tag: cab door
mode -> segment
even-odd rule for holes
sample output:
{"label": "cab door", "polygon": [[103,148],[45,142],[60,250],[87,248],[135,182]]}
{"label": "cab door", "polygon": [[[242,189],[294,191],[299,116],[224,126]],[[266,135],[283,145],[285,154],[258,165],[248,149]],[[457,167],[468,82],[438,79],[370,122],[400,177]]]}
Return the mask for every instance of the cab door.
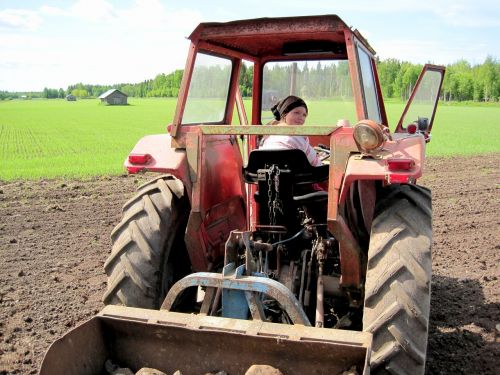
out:
{"label": "cab door", "polygon": [[172,133],[173,138],[172,147],[187,154],[189,178],[192,185],[190,195],[191,210],[185,236],[186,246],[195,272],[217,269],[223,262],[225,243],[231,231],[237,229],[242,230],[246,229],[246,196],[242,173],[242,157],[236,136],[226,134],[212,134],[202,129],[218,125],[230,125],[232,117],[237,87],[240,60],[203,51],[198,51],[194,46],[188,58],[188,63],[185,70]]}
{"label": "cab door", "polygon": [[446,67],[427,64],[424,67],[417,81],[414,89],[408,101],[396,128],[395,133],[407,132],[407,126],[414,123],[417,127],[417,131],[423,133],[427,141],[430,140],[430,135],[435,115],[437,105]]}

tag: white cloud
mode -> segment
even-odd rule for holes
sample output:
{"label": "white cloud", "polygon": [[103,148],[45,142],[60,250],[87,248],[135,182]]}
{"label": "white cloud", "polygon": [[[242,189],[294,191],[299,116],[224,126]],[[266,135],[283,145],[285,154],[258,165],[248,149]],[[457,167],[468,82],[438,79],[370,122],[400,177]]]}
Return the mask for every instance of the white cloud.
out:
{"label": "white cloud", "polygon": [[435,15],[443,20],[447,25],[464,28],[491,28],[500,27],[500,20],[498,17],[498,11],[500,11],[500,7],[499,3],[495,4],[488,4],[488,1],[472,1],[468,2],[447,2],[446,6],[444,6],[438,2],[438,6],[432,9]]}
{"label": "white cloud", "polygon": [[67,16],[71,14],[67,11],[63,9],[56,7],[44,5],[39,8],[40,13],[44,15],[53,16]]}
{"label": "white cloud", "polygon": [[161,0],[136,0],[128,7],[122,7],[116,6],[109,2],[104,0],[79,0],[67,9],[49,6],[41,6],[40,11],[44,15],[71,17],[94,23],[111,24],[115,27],[123,28],[128,30],[139,28],[143,31],[147,32],[153,29],[172,30],[190,30],[202,20],[202,14],[196,10],[186,9],[182,9],[170,10]]}
{"label": "white cloud", "polygon": [[74,4],[73,4],[70,10],[72,16],[82,18],[86,20],[93,21],[108,21],[113,20],[116,16],[114,6],[110,3],[104,0],[79,0]]}
{"label": "white cloud", "polygon": [[4,27],[8,28],[26,30],[32,31],[37,30],[42,22],[42,18],[35,11],[22,9],[7,9],[0,11],[0,28]]}

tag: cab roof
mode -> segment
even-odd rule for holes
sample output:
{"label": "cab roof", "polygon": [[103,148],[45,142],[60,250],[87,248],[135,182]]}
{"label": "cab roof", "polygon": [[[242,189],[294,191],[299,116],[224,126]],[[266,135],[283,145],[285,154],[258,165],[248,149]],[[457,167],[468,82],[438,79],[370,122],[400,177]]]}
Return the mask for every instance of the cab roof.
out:
{"label": "cab roof", "polygon": [[[346,55],[345,31],[351,32],[351,30],[337,15],[321,15],[319,16],[285,17],[275,18],[264,18],[241,20],[223,23],[208,22],[199,24],[188,38],[194,43],[202,42],[212,45],[229,49],[256,58],[265,56],[302,55],[309,54]],[[374,54],[373,50],[364,39],[357,31],[353,32]]]}

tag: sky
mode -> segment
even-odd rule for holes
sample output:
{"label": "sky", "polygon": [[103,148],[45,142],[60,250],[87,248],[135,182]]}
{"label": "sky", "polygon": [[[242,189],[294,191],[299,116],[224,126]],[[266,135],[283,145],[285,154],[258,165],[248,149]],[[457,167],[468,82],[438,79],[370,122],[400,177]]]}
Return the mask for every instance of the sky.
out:
{"label": "sky", "polygon": [[249,18],[336,14],[347,24],[360,31],[382,59],[391,58],[418,63],[450,64],[464,58],[473,65],[483,63],[486,57],[500,58],[500,1],[496,0],[341,0],[247,0],[115,0],[0,0],[0,91],[41,91],[45,88],[66,88],[75,83],[100,84],[137,83],[184,67],[189,44],[187,37],[200,22],[223,22]]}

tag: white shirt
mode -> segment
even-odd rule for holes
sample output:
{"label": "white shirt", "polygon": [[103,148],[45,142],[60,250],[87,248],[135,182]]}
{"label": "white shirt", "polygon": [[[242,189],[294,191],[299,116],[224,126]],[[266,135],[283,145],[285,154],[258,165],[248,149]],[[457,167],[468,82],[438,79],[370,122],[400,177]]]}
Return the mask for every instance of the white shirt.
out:
{"label": "white shirt", "polygon": [[302,150],[305,154],[308,160],[312,166],[317,166],[322,165],[322,163],[313,147],[310,145],[308,137],[304,136],[273,135],[264,138],[263,145],[258,149],[298,149]]}

